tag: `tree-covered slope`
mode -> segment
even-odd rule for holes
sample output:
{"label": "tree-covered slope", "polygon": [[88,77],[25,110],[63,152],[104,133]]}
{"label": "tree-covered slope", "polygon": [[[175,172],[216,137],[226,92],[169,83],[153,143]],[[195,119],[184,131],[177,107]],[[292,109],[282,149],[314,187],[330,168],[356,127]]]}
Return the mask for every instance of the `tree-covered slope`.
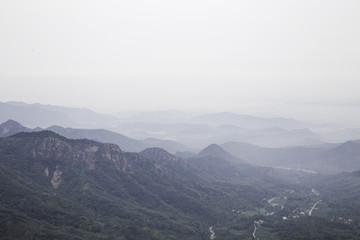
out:
{"label": "tree-covered slope", "polygon": [[[355,177],[328,180],[321,177],[316,178],[318,185],[307,182],[292,184],[271,168],[257,168],[247,164],[231,162],[219,155],[201,155],[186,159],[181,159],[159,148],[146,149],[139,154],[124,152],[116,145],[99,143],[91,140],[71,140],[49,131],[27,133],[19,133],[12,136],[0,139],[0,234],[5,239],[197,239],[210,239],[210,229],[215,232],[217,239],[253,239],[252,235],[257,222],[263,221],[257,233],[263,239],[306,239],[300,236],[306,236],[310,239],[327,239],[326,236],[331,236],[335,239],[355,239],[358,235],[357,224],[346,224],[332,217],[335,212],[344,213],[341,217],[351,217],[357,222],[357,208],[351,208],[341,205],[334,200],[340,188],[349,182],[353,183],[348,190],[350,203],[356,203],[358,185]],[[306,215],[315,202],[322,201],[314,211],[315,218]],[[327,181],[335,188],[326,189],[321,181]],[[354,209],[353,215],[346,215],[344,210]],[[321,195],[313,193],[311,187],[317,187]],[[284,216],[288,217],[287,221],[282,220]],[[306,223],[313,222],[314,226]]]}
{"label": "tree-covered slope", "polygon": [[[276,190],[265,190],[268,186],[259,186],[255,181],[239,184],[222,179],[217,180],[206,177],[212,174],[206,170],[196,171],[192,168],[187,168],[181,160],[177,162],[167,158],[157,161],[139,154],[122,152],[116,145],[99,143],[89,140],[71,140],[49,131],[28,133],[20,133],[0,140],[1,178],[1,202],[2,220],[8,223],[2,230],[5,236],[16,238],[12,223],[19,221],[28,229],[27,236],[48,238],[58,234],[59,238],[66,238],[73,235],[80,239],[202,239],[209,239],[209,226],[214,225],[222,226],[226,229],[236,217],[232,213],[233,208],[247,210],[262,207],[262,199]],[[230,231],[224,231],[223,239],[238,236]],[[251,236],[247,230],[243,234]],[[153,156],[161,156],[155,152]]]}

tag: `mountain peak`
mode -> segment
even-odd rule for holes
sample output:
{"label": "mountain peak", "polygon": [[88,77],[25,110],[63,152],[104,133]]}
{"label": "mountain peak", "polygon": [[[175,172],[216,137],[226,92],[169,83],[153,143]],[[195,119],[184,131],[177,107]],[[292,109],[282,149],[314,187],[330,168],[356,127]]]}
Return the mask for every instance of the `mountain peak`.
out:
{"label": "mountain peak", "polygon": [[234,156],[224,150],[223,148],[216,144],[212,144],[208,146],[200,152],[198,154],[199,157],[207,157],[209,156],[218,158],[234,162],[239,162],[239,159],[238,159]]}
{"label": "mountain peak", "polygon": [[163,149],[161,148],[153,147],[155,148],[148,148],[140,152],[139,154],[149,159],[157,161],[177,161],[177,157],[169,153]]}
{"label": "mountain peak", "polygon": [[200,152],[199,151],[199,155],[201,155],[205,154],[210,151],[226,151],[222,149],[219,145],[215,144],[211,144],[206,147]]}
{"label": "mountain peak", "polygon": [[22,125],[14,120],[10,119],[5,122],[0,125],[13,125],[22,126]]}
{"label": "mountain peak", "polygon": [[360,144],[354,141],[348,141],[336,147],[329,151],[334,152],[340,152],[342,154],[353,152],[358,152]]}
{"label": "mountain peak", "polygon": [[0,125],[0,137],[6,137],[14,134],[19,132],[28,131],[29,129],[23,126],[19,123],[11,119],[10,119],[5,122],[1,124]]}

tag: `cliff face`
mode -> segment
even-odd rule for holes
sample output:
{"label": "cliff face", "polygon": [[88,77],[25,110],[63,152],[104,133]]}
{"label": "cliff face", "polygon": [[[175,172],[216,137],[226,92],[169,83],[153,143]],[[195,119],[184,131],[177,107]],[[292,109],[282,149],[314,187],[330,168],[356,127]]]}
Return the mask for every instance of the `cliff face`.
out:
{"label": "cliff face", "polygon": [[111,144],[105,144],[85,139],[79,140],[71,140],[49,131],[41,131],[43,132],[23,133],[19,133],[7,138],[0,139],[0,151],[13,154],[17,160],[13,163],[23,167],[32,166],[36,164],[43,168],[42,173],[48,176],[54,189],[58,188],[61,183],[62,176],[68,167],[79,169],[94,170],[101,166],[106,166],[117,170],[123,172],[131,174],[138,168],[144,168],[149,171],[154,171],[158,173],[165,174],[166,170],[160,165],[153,160],[150,160],[135,153],[124,153],[117,145]]}
{"label": "cliff face", "polygon": [[[17,236],[29,236],[33,239],[53,239],[55,235],[63,239],[159,239],[160,235],[164,239],[208,239],[208,227],[216,224],[222,228],[231,225],[233,214],[230,210],[242,205],[244,209],[254,209],[265,205],[262,199],[277,195],[272,189],[271,181],[262,181],[261,172],[250,172],[249,168],[238,167],[224,160],[207,156],[184,160],[157,148],[147,149],[140,154],[136,153],[123,152],[117,145],[100,143],[85,139],[71,140],[50,131],[20,133],[4,138],[0,138],[0,220],[7,225],[1,229],[11,229],[3,236],[7,239],[20,239]],[[8,235],[18,234],[19,229],[30,229],[28,235],[22,233],[12,238]]]}
{"label": "cliff face", "polygon": [[77,165],[89,169],[95,169],[97,161],[112,161],[118,169],[127,170],[129,167],[126,159],[123,153],[118,146],[111,144],[103,144],[87,140],[70,140],[48,131],[44,131],[39,133],[23,133],[17,134],[11,137],[5,138],[0,141],[1,145],[16,148],[25,157],[40,160],[45,163],[48,162],[52,162],[58,164]]}

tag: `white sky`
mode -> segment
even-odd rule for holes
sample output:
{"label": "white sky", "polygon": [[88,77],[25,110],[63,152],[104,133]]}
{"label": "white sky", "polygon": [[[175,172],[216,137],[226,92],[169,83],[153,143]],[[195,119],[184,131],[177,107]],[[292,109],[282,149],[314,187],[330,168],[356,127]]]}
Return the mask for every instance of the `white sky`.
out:
{"label": "white sky", "polygon": [[109,1],[49,0],[1,0],[0,5],[0,70],[1,90],[0,101],[14,101],[36,102],[69,106],[86,107],[103,112],[114,112],[127,110],[174,109],[191,109],[202,108],[218,110],[227,110],[271,104],[311,102],[337,104],[360,103],[360,0],[245,0],[183,0],[179,1],[157,0]]}

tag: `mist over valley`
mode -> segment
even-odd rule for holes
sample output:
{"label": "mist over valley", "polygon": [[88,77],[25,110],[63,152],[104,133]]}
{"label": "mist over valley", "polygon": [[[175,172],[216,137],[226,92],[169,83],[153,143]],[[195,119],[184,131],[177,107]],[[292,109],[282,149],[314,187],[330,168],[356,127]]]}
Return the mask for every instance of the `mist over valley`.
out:
{"label": "mist over valley", "polygon": [[242,0],[122,1],[104,0],[18,1],[0,1],[0,239],[15,240],[42,239],[113,240],[360,240],[360,44],[360,1],[310,0]]}

